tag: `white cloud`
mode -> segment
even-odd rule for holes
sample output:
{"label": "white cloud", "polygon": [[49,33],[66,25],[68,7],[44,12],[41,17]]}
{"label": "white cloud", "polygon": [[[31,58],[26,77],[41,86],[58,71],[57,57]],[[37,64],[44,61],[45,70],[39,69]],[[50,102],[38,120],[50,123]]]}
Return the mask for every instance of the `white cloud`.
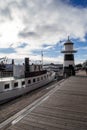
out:
{"label": "white cloud", "polygon": [[75,49],[77,50],[87,50],[87,46],[83,47],[79,47]]}
{"label": "white cloud", "polygon": [[[4,0],[6,1],[1,0],[0,3],[0,47],[2,48],[7,47],[11,44],[13,44],[13,46],[12,47],[16,49],[17,53],[7,55],[9,56],[7,57],[14,57],[13,58],[23,54],[27,57],[29,53],[32,58],[32,50],[43,49],[43,45],[44,43],[50,45],[48,48],[54,45],[59,41],[62,40],[66,39],[69,34],[72,38],[77,38],[81,40],[85,40],[85,36],[87,32],[87,9],[85,8],[81,8],[74,7],[68,3],[69,0],[66,1],[68,2],[61,0]],[[18,44],[23,42],[27,42],[29,44],[27,47],[23,48],[17,48]],[[47,60],[50,61],[50,59],[48,56]],[[52,59],[56,62],[56,58]],[[23,56],[20,56],[20,58],[23,57]],[[60,60],[61,62],[61,57]]]}

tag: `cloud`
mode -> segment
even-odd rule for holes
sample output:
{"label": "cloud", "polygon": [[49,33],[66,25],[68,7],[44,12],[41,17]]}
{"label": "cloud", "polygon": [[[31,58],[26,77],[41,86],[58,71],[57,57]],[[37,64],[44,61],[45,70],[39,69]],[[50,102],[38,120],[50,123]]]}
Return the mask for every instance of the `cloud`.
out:
{"label": "cloud", "polygon": [[20,48],[24,48],[29,44],[25,43],[22,43],[17,47]]}
{"label": "cloud", "polygon": [[[67,37],[69,34],[72,39],[78,39],[82,41],[86,40],[85,36],[87,32],[87,8],[82,8],[71,5],[70,0],[7,0],[5,1],[1,0],[0,3],[0,40],[1,50],[4,50],[1,48],[9,48],[8,46],[12,44],[12,48],[15,48],[9,52],[11,53],[12,51],[12,57],[16,57],[22,53],[20,52],[24,52],[24,56],[29,56],[26,54],[32,54],[32,51],[37,50],[49,49],[55,46],[57,42],[60,46],[60,41],[64,41]],[[43,47],[45,42],[47,46]],[[25,42],[26,40],[26,44],[24,44]],[[10,57],[10,53],[8,56]],[[20,58],[23,56],[19,56]],[[48,56],[49,62],[50,60]]]}
{"label": "cloud", "polygon": [[0,22],[2,22],[6,20],[12,20],[11,12],[9,6],[8,6],[5,4],[4,3],[2,0],[0,2],[0,18],[1,16]]}
{"label": "cloud", "polygon": [[46,43],[42,45],[43,52],[44,51],[48,50],[47,51],[50,49],[54,49],[54,46],[52,45],[46,44]]}
{"label": "cloud", "polygon": [[[28,9],[23,17],[23,21],[26,26],[27,29],[28,27],[28,33],[25,34],[28,36],[29,36],[29,32],[33,32],[33,36],[39,36],[38,39],[39,40],[40,38],[43,42],[43,39],[49,41],[53,41],[53,42],[62,38],[65,38],[68,34],[72,36],[73,38],[77,38],[77,37],[82,40],[84,39],[87,27],[87,23],[86,22],[87,18],[86,13],[87,13],[87,9],[81,9],[72,6],[62,1],[53,0],[45,1],[43,4],[43,0],[37,0],[36,2],[32,1],[31,3],[32,3],[30,8],[30,5],[27,5],[29,9]],[[83,20],[84,17],[84,22]],[[31,9],[32,7],[32,11]]]}
{"label": "cloud", "polygon": [[83,46],[85,47],[79,47],[75,49],[77,50],[87,50],[87,46]]}
{"label": "cloud", "polygon": [[38,34],[32,31],[33,32],[27,32],[23,31],[19,33],[19,36],[23,38],[27,38],[30,37],[34,38],[38,37]]}

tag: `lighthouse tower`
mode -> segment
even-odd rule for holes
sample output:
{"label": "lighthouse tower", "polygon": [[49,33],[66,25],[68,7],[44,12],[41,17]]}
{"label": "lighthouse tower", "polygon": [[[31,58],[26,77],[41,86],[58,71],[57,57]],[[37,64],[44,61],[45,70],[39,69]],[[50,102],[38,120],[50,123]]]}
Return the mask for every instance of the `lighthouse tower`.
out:
{"label": "lighthouse tower", "polygon": [[68,36],[68,40],[64,43],[65,50],[61,51],[61,53],[64,53],[64,66],[63,64],[64,72],[64,76],[68,76],[75,75],[75,71],[74,66],[75,66],[74,61],[74,53],[78,52],[77,51],[73,49],[73,44],[69,38]]}

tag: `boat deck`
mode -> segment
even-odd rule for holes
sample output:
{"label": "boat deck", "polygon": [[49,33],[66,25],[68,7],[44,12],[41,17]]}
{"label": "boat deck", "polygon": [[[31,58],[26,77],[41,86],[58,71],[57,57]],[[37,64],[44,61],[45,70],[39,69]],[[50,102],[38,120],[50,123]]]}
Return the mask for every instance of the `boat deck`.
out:
{"label": "boat deck", "polygon": [[0,78],[0,82],[2,82],[14,80],[14,77],[2,77],[4,78]]}
{"label": "boat deck", "polygon": [[33,104],[33,106],[29,108],[26,108],[26,112],[23,114],[22,114],[17,118],[11,122],[11,125],[7,128],[4,130],[87,130],[87,77],[84,71],[84,73],[77,74],[77,76],[69,78],[60,83],[58,81],[58,84],[49,92],[35,104]]}

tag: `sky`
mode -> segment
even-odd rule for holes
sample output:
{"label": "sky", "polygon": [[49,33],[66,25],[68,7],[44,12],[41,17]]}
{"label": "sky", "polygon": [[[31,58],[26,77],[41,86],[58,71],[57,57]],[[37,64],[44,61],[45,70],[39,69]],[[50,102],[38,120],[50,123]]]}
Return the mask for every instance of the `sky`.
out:
{"label": "sky", "polygon": [[63,44],[67,41],[69,35],[70,40],[74,43],[74,47],[77,52],[76,54],[75,52],[75,64],[82,63],[86,60],[87,60],[87,0],[0,0],[0,58],[7,57],[8,61],[9,61],[14,58],[17,63],[22,63],[25,57],[29,57],[31,62],[39,63],[41,60],[41,54],[43,51],[43,62],[46,63],[63,63],[63,59],[64,55],[61,52],[64,48]]}

